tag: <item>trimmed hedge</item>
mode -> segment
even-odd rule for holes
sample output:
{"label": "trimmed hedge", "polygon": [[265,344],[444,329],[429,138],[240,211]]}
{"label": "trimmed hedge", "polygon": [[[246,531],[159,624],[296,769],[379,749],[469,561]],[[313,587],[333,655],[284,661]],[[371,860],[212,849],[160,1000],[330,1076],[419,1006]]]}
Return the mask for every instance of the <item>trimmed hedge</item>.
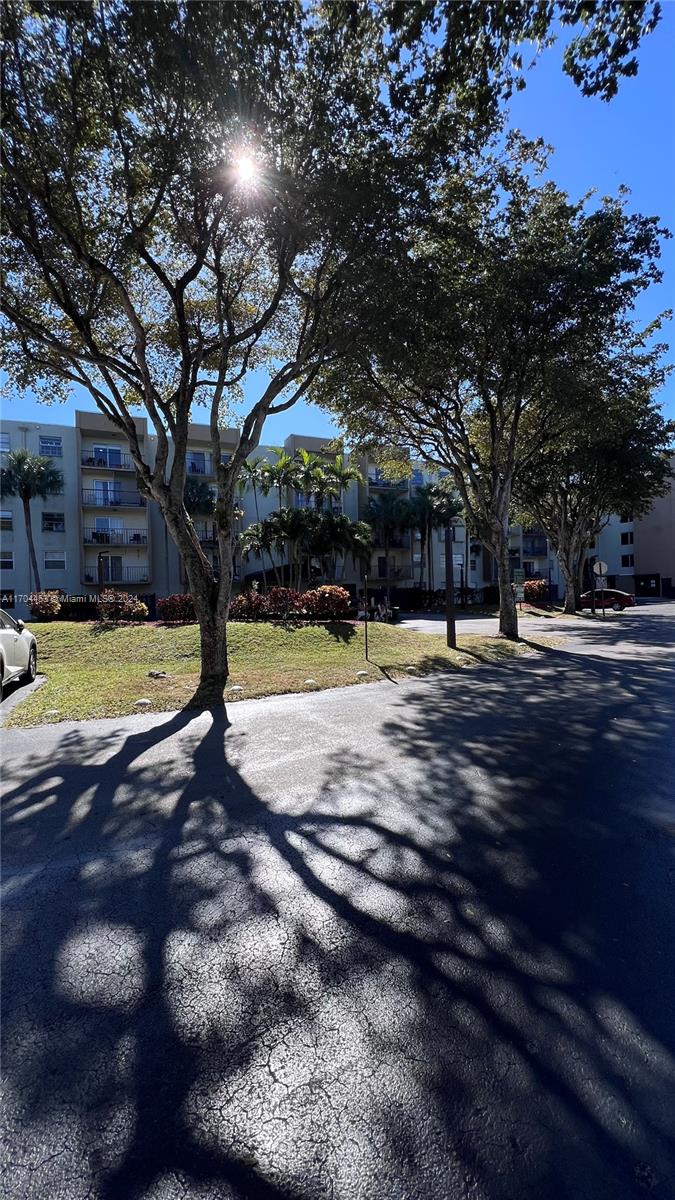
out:
{"label": "trimmed hedge", "polygon": [[102,592],[97,602],[97,611],[99,618],[103,621],[115,622],[126,621],[139,621],[148,618],[148,607],[134,595],[110,589]]}
{"label": "trimmed hedge", "polygon": [[194,622],[196,618],[192,595],[188,594],[174,594],[157,600],[157,611],[158,619],[168,624],[175,623],[189,623]]}
{"label": "trimmed hedge", "polygon": [[525,601],[536,606],[540,607],[548,604],[549,592],[548,581],[545,579],[531,579],[524,582],[524,597]]}
{"label": "trimmed hedge", "polygon": [[302,593],[290,588],[274,587],[265,595],[255,590],[243,592],[233,600],[230,609],[230,619],[235,620],[251,621],[271,619],[308,618],[324,620],[343,619],[349,611],[351,600],[347,589],[334,585],[323,585]]}
{"label": "trimmed hedge", "polygon": [[32,593],[29,595],[27,603],[30,613],[33,618],[45,621],[55,620],[59,615],[62,607],[59,592],[57,591],[41,591]]}

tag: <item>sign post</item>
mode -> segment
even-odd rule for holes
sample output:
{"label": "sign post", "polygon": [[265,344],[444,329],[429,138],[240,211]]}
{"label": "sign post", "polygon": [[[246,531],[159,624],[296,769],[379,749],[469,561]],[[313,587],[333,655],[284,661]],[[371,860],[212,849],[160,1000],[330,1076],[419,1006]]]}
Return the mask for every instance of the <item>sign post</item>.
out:
{"label": "sign post", "polygon": [[593,572],[596,577],[596,581],[594,581],[593,588],[595,587],[595,582],[597,582],[601,592],[602,619],[605,620],[605,590],[607,583],[607,577],[608,566],[606,562],[599,560],[594,563],[592,568]]}
{"label": "sign post", "polygon": [[368,598],[368,577],[366,573],[364,576],[364,626],[365,648],[365,658],[368,662],[368,623],[369,619]]}
{"label": "sign post", "polygon": [[523,568],[515,568],[513,573],[514,583],[515,600],[522,609],[522,603],[525,597],[524,589],[525,573]]}

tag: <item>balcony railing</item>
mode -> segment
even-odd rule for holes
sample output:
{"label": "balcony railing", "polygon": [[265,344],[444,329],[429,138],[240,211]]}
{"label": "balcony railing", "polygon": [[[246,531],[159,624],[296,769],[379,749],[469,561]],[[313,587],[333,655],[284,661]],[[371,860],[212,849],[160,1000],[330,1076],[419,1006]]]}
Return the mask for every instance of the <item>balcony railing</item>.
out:
{"label": "balcony railing", "polygon": [[[388,544],[390,550],[405,549],[410,549],[410,537],[407,535],[398,535],[391,538]],[[381,535],[376,533],[373,542],[373,547],[379,549],[384,549],[385,545],[384,539]]]}
{"label": "balcony railing", "polygon": [[186,469],[188,476],[198,475],[203,476],[211,476],[213,473],[213,458],[210,453],[198,454],[192,454],[188,452],[186,459]]}
{"label": "balcony railing", "polygon": [[98,566],[88,565],[85,569],[84,581],[87,583],[96,584],[100,582],[104,584],[137,584],[150,582],[150,566],[130,566],[112,567],[104,561],[99,579]]}
{"label": "balcony railing", "polygon": [[103,530],[84,527],[83,536],[84,544],[101,545],[148,545],[148,529],[131,529],[127,528]]}
{"label": "balcony railing", "polygon": [[523,537],[522,548],[523,557],[546,557],[548,554],[548,544],[546,539]]}
{"label": "balcony railing", "polygon": [[130,471],[134,470],[134,464],[130,454],[111,450],[109,451],[99,451],[95,453],[87,451],[83,451],[81,457],[82,465],[86,467],[119,470],[126,470]]}
{"label": "balcony railing", "polygon": [[203,525],[194,527],[197,534],[200,544],[207,545],[217,545],[218,541],[217,531],[215,525]]}
{"label": "balcony railing", "polygon": [[368,474],[368,483],[370,488],[402,490],[407,490],[408,484],[407,480],[392,481],[378,474]]}
{"label": "balcony railing", "polygon": [[114,507],[145,507],[146,499],[137,492],[107,491],[96,489],[82,489],[82,504],[88,506],[109,508]]}

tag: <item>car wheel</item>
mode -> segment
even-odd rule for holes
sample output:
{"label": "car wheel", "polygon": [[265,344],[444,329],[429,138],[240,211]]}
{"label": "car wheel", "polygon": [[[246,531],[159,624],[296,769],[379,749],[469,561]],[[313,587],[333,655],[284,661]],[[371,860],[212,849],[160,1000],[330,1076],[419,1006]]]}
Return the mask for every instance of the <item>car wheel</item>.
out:
{"label": "car wheel", "polygon": [[30,651],[28,667],[24,675],[24,679],[28,682],[32,682],[35,680],[37,672],[37,655],[35,647],[32,647]]}
{"label": "car wheel", "polygon": [[623,606],[618,602],[613,602],[612,607],[613,611],[621,611]]}

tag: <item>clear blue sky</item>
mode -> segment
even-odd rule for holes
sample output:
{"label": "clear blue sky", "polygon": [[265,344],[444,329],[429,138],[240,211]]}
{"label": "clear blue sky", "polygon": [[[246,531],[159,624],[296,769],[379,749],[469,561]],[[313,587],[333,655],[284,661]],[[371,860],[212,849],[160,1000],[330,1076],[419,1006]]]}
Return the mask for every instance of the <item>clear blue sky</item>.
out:
{"label": "clear blue sky", "polygon": [[[622,182],[631,189],[631,206],[648,215],[658,215],[675,233],[675,70],[675,1],[663,5],[663,16],[655,32],[644,40],[638,52],[639,70],[637,77],[624,80],[615,99],[607,103],[595,98],[584,98],[562,70],[559,46],[545,53],[529,73],[527,89],[514,97],[511,104],[511,123],[529,137],[541,137],[555,148],[550,174],[575,200],[592,187],[601,195],[615,193]],[[263,434],[263,443],[280,444],[289,433],[300,431],[318,436],[334,436],[336,431],[324,413],[300,401],[294,408],[267,421]],[[65,404],[47,407],[32,400],[7,400],[2,410],[6,418],[74,423],[74,409],[96,407],[82,392]],[[662,263],[665,280],[642,298],[637,315],[646,322],[662,310],[675,304],[675,239],[664,244]],[[675,419],[675,380],[671,378],[662,398],[665,413]],[[252,379],[246,393],[253,400],[259,394],[261,376]],[[675,324],[672,320],[662,336],[675,349]]]}

